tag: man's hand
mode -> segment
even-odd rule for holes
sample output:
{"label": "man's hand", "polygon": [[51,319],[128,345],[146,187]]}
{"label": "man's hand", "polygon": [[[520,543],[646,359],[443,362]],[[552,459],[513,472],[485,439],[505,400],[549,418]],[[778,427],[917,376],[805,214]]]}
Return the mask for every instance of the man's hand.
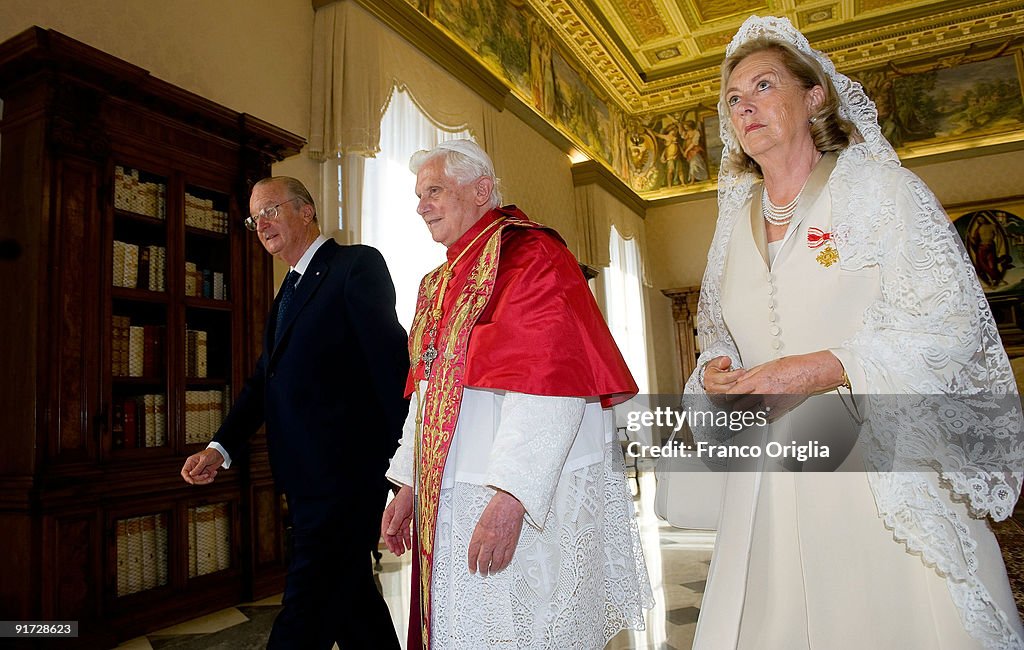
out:
{"label": "man's hand", "polygon": [[519,539],[526,509],[514,496],[502,491],[497,491],[485,508],[471,538],[468,554],[468,564],[470,573],[494,574],[505,568],[511,561]]}
{"label": "man's hand", "polygon": [[385,509],[382,518],[381,533],[388,548],[394,555],[401,556],[408,549],[412,550],[411,529],[415,494],[410,486],[403,486]]}
{"label": "man's hand", "polygon": [[181,471],[181,475],[187,483],[195,485],[205,485],[213,482],[224,460],[220,452],[212,448],[207,448],[187,458]]}

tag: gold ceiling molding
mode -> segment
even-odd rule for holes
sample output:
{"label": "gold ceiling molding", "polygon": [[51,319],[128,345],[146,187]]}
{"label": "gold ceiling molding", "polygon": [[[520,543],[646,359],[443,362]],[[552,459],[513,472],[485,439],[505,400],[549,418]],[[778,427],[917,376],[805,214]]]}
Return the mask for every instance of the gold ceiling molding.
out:
{"label": "gold ceiling molding", "polygon": [[[827,53],[841,71],[863,80],[873,94],[889,88],[875,99],[891,107],[894,77],[932,72],[1012,54],[1021,66],[1024,37],[1024,4],[1019,0],[887,0],[883,5],[861,0],[498,0],[391,0],[313,0],[314,8],[345,1],[359,4],[499,109],[508,109],[574,159],[591,159],[572,168],[575,185],[598,184],[642,215],[645,206],[712,197],[717,166],[717,105],[720,63],[727,43],[750,11],[787,16],[805,32],[813,46]],[[949,127],[944,117],[932,116],[932,131],[896,124],[906,136],[901,155],[914,158],[975,156],[990,147],[1024,148],[1024,131],[988,126]],[[699,131],[699,165],[691,142],[685,160],[678,154],[679,137]],[[494,23],[493,29],[479,30],[476,25]],[[471,23],[470,15],[485,23]]]}
{"label": "gold ceiling molding", "polygon": [[[589,25],[597,24],[597,18],[584,3],[577,0],[528,0],[528,4],[555,33],[561,42],[575,58],[586,66],[618,106],[625,107],[637,102],[639,98],[638,92],[642,79],[636,75],[634,67],[626,61],[624,52],[618,48],[610,49],[603,44]],[[605,33],[605,40],[611,40],[610,35]]]}
{"label": "gold ceiling molding", "polygon": [[[555,32],[567,49],[591,70],[619,107],[628,114],[677,109],[688,104],[708,101],[717,97],[718,69],[726,44],[749,13],[768,13],[767,3],[757,0],[644,0],[641,4],[627,0],[528,0],[529,4]],[[807,34],[812,43],[834,57],[839,66],[868,67],[894,57],[928,53],[937,47],[945,48],[1020,32],[1024,23],[1024,8],[1018,0],[1002,0],[980,3],[975,0],[888,0],[881,6],[844,2],[813,8],[789,0],[772,2],[771,13],[791,17]],[[659,41],[648,57],[621,13],[628,2],[633,18],[649,17],[653,10],[672,34],[668,41]],[[642,69],[642,61],[657,60],[656,52],[670,46],[680,50],[680,56],[670,58],[670,67],[649,64],[650,70]]]}
{"label": "gold ceiling molding", "polygon": [[634,41],[641,43],[664,37],[670,34],[666,19],[659,10],[658,6],[650,0],[632,0],[625,2],[616,0],[611,3],[624,19],[625,26],[633,37]]}
{"label": "gold ceiling molding", "polygon": [[[768,5],[762,0],[525,0],[526,4],[553,30],[559,41],[591,79],[599,97],[607,98],[628,116],[673,111],[698,104],[715,105],[718,92],[718,69],[726,45],[743,19],[752,12],[767,13]],[[795,0],[773,0],[770,12],[791,17],[806,33],[814,46],[828,53],[845,73],[878,66],[893,60],[931,54],[937,49],[956,49],[983,40],[1007,39],[1024,33],[1024,5],[1018,0],[979,2],[975,0],[848,0],[825,6],[834,19],[804,25],[821,7],[806,8],[811,3]],[[508,85],[449,39],[431,20],[423,20],[422,7],[430,12],[436,0],[356,0],[383,21],[469,83],[491,103],[500,106],[508,94]],[[641,61],[657,60],[657,52],[673,48],[679,52],[670,68],[641,70]],[[667,33],[648,57],[633,32],[650,35]],[[340,0],[311,0],[314,9]]]}

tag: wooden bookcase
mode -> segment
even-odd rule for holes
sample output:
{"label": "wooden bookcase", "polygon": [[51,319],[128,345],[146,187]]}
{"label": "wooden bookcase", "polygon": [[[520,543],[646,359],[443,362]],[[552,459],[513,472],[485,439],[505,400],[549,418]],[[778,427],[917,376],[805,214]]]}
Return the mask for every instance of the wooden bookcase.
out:
{"label": "wooden bookcase", "polygon": [[269,174],[272,163],[299,152],[304,140],[249,115],[237,113],[153,77],[144,70],[48,29],[33,28],[0,45],[0,239],[9,242],[0,265],[0,369],[0,556],[6,560],[0,586],[0,619],[78,620],[81,647],[99,647],[245,600],[264,597],[283,589],[284,551],[280,500],[275,493],[262,434],[255,439],[248,458],[204,488],[187,486],[178,474],[185,457],[204,446],[259,356],[264,321],[272,299],[272,260],[242,224],[252,183]]}

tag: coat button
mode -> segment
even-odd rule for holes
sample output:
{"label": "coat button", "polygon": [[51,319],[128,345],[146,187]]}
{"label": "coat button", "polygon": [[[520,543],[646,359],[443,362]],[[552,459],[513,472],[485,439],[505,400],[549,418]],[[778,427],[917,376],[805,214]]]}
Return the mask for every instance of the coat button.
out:
{"label": "coat button", "polygon": [[777,340],[773,340],[771,345],[773,349],[778,350],[782,347],[782,345],[781,341]]}

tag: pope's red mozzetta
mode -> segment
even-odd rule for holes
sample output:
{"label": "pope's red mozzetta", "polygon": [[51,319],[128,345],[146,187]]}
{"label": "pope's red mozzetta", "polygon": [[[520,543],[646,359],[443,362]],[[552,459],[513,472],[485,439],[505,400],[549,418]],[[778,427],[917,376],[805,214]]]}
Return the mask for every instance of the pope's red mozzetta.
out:
{"label": "pope's red mozzetta", "polygon": [[[575,259],[556,231],[530,221],[522,211],[512,205],[489,211],[446,251],[449,264],[462,254],[462,260],[455,266],[442,303],[443,316],[438,338],[443,340],[451,307],[464,288],[477,256],[489,238],[477,236],[499,219],[504,219],[498,270],[493,293],[471,332],[464,379],[465,386],[551,396],[600,396],[604,407],[625,401],[638,390]],[[425,379],[421,351],[412,361],[406,395],[413,393],[416,382]]]}

